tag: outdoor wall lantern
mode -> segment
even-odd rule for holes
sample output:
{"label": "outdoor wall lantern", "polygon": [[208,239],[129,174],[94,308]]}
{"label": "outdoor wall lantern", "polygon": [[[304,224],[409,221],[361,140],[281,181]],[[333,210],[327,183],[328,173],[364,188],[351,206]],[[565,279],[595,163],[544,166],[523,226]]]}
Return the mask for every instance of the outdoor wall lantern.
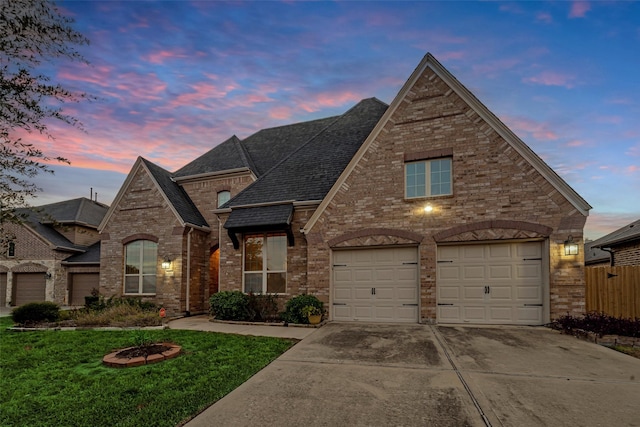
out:
{"label": "outdoor wall lantern", "polygon": [[432,213],[433,211],[433,206],[431,204],[427,204],[424,208],[424,212],[428,214]]}
{"label": "outdoor wall lantern", "polygon": [[171,260],[168,256],[162,261],[161,266],[164,270],[169,270],[171,267]]}
{"label": "outdoor wall lantern", "polygon": [[578,248],[578,244],[577,243],[573,241],[573,238],[570,234],[567,239],[564,243],[564,249],[565,255],[577,255],[579,250]]}

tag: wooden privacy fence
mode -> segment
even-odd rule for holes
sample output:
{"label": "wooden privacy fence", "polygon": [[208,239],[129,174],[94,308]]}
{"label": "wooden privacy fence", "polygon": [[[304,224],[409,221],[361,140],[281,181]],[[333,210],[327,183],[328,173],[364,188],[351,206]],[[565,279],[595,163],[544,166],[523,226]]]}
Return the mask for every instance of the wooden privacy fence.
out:
{"label": "wooden privacy fence", "polygon": [[594,311],[616,317],[629,318],[640,318],[640,266],[620,266],[608,267],[585,267],[586,296],[585,294],[586,312]]}

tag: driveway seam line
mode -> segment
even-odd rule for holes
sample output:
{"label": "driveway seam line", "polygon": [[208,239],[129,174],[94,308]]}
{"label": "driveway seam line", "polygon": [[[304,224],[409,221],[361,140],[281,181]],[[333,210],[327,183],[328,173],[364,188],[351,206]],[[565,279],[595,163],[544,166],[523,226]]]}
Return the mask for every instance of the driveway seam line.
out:
{"label": "driveway seam line", "polygon": [[436,339],[440,345],[445,355],[462,384],[467,393],[471,399],[474,405],[480,414],[482,419],[484,423],[487,427],[492,427],[491,423],[483,411],[478,401],[472,391],[470,387],[465,380],[460,370],[458,369],[449,353],[445,344],[446,340],[441,335],[439,331],[436,326],[430,325]]}

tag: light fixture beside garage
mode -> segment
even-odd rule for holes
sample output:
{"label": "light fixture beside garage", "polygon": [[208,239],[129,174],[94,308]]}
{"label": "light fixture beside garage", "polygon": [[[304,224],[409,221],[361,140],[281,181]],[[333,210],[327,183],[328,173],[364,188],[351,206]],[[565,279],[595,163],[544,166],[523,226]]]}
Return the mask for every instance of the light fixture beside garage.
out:
{"label": "light fixture beside garage", "polygon": [[564,252],[566,256],[573,255],[577,255],[579,250],[578,244],[573,240],[573,236],[569,235],[567,239],[564,243]]}
{"label": "light fixture beside garage", "polygon": [[162,262],[161,265],[161,267],[165,270],[169,270],[171,267],[171,260],[167,255]]}
{"label": "light fixture beside garage", "polygon": [[427,204],[423,209],[426,214],[429,214],[433,212],[433,206],[431,204]]}

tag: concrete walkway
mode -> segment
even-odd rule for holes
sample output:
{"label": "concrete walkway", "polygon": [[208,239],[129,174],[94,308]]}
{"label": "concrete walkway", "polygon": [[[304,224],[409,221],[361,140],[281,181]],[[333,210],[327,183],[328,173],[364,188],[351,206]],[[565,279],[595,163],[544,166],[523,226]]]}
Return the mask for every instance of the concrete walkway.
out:
{"label": "concrete walkway", "polygon": [[275,425],[420,426],[640,426],[640,360],[609,349],[543,328],[509,327],[454,327],[417,325],[343,324],[331,323],[313,331],[300,342],[245,383],[187,423],[186,427]]}
{"label": "concrete walkway", "polygon": [[211,322],[208,315],[200,315],[177,319],[169,322],[169,328],[174,329],[199,330],[202,331],[226,333],[245,335],[264,336],[284,338],[289,338],[301,340],[313,333],[318,328],[299,326],[290,326],[284,327],[280,325],[261,325],[237,323],[231,323]]}

